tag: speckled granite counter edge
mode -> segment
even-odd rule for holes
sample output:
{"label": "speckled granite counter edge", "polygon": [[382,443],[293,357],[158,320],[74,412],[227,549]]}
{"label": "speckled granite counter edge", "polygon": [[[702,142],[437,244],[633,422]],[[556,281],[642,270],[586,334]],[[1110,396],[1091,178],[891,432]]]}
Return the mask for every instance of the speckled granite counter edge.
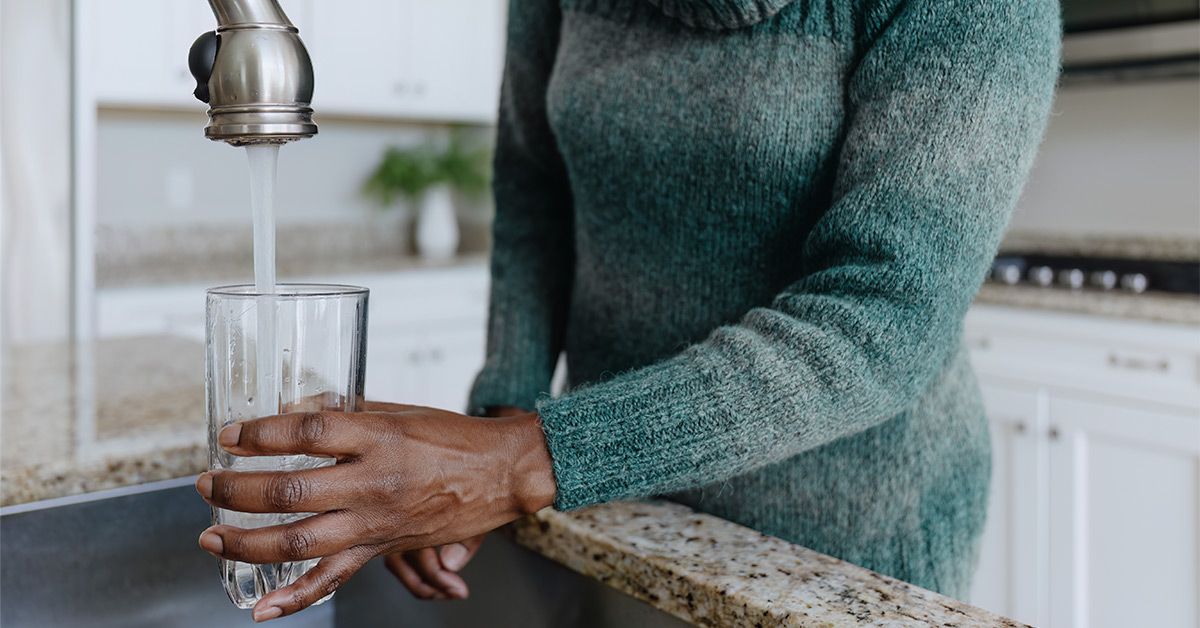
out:
{"label": "speckled granite counter edge", "polygon": [[198,442],[191,445],[166,447],[134,456],[113,456],[86,462],[69,460],[54,464],[31,465],[0,471],[0,506],[7,506],[136,485],[156,481],[173,479],[198,474],[207,468],[207,444]]}
{"label": "speckled granite counter edge", "polygon": [[1163,295],[1153,294],[1129,295],[1122,293],[1105,293],[1025,286],[1008,286],[992,284],[985,284],[975,298],[975,303],[998,305],[1100,316],[1132,320],[1139,320],[1187,325],[1200,325],[1200,298],[1186,295]]}
{"label": "speckled granite counter edge", "polygon": [[696,513],[685,506],[663,502],[629,502],[603,505],[568,513],[545,510],[510,526],[510,532],[519,544],[681,619],[702,626],[834,626],[852,624],[887,626],[932,625],[945,626],[1019,626],[1023,625],[972,606],[709,515]]}

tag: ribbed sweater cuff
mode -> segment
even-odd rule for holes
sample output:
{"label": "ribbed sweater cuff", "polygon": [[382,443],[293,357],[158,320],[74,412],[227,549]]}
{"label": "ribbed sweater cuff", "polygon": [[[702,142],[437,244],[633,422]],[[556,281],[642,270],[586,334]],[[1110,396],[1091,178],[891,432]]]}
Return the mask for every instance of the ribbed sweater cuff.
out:
{"label": "ribbed sweater cuff", "polygon": [[557,485],[555,509],[568,510],[609,501],[653,495],[680,488],[674,484],[708,462],[705,458],[723,456],[722,447],[704,425],[705,415],[720,411],[703,403],[710,387],[699,369],[685,367],[680,358],[553,398],[544,395],[537,405],[551,457]]}
{"label": "ribbed sweater cuff", "polygon": [[650,0],[652,4],[657,5],[663,13],[692,27],[716,30],[725,30],[746,27],[760,22],[772,17],[793,0]]}

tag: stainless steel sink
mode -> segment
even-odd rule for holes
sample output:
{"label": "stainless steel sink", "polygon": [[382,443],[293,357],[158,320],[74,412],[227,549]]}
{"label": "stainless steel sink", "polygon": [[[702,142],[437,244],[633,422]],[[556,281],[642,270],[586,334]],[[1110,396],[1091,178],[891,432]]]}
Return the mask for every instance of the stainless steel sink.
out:
{"label": "stainless steel sink", "polygon": [[[238,610],[227,600],[217,577],[216,561],[195,546],[198,534],[208,525],[209,511],[186,479],[0,510],[0,623],[4,628],[107,627],[199,627],[228,628],[253,625],[247,612]],[[681,621],[517,546],[500,535],[493,535],[464,574],[472,587],[472,598],[464,602],[424,602],[413,599],[376,560],[366,566],[330,603],[269,624],[285,628],[317,628],[375,626],[433,627],[500,626],[542,627],[683,626]]]}
{"label": "stainless steel sink", "polygon": [[[0,624],[7,627],[224,627],[253,626],[248,613],[232,606],[218,581],[216,560],[197,548],[195,539],[209,523],[209,508],[197,498],[189,480],[183,480],[24,507],[5,508],[0,514]],[[334,608],[324,607],[280,621],[281,628],[332,628]]]}

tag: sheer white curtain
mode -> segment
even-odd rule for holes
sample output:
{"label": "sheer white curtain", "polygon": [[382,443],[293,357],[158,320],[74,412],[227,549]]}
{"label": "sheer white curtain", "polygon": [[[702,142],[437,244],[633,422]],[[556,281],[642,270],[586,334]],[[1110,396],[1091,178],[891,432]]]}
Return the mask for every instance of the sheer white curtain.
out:
{"label": "sheer white curtain", "polygon": [[6,345],[66,339],[69,334],[70,314],[71,222],[71,0],[0,0],[0,186],[3,218],[0,227],[0,330]]}

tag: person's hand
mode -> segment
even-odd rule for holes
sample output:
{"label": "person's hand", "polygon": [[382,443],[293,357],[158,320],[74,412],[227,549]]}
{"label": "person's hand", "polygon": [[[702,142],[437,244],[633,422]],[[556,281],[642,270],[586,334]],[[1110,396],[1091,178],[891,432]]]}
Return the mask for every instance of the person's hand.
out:
{"label": "person's hand", "polygon": [[394,552],[385,556],[385,566],[416,598],[430,600],[442,600],[465,599],[469,596],[469,589],[465,580],[458,573],[471,559],[484,541],[485,535],[479,535],[459,542],[415,550]]}
{"label": "person's hand", "polygon": [[501,418],[478,418],[430,408],[399,406],[390,411],[296,413],[262,418],[225,427],[217,437],[222,447],[237,456],[306,454],[337,457],[338,465],[290,472],[220,470],[203,473],[195,483],[200,494],[214,507],[247,512],[318,513],[291,524],[255,529],[218,525],[205,530],[199,541],[202,548],[222,558],[250,563],[277,563],[322,558],[314,568],[291,585],[264,596],[254,607],[254,619],[261,621],[295,613],[333,592],[372,557],[393,552],[435,547],[475,537],[551,504],[556,493],[551,463],[538,417],[533,413]]}
{"label": "person's hand", "polygon": [[[437,547],[390,553],[385,558],[385,564],[391,573],[417,598],[437,600],[444,599],[466,599],[469,595],[469,588],[466,582],[458,573],[472,559],[484,540],[484,534],[462,541]],[[487,409],[485,415],[489,417],[511,417],[526,414],[525,410],[509,406],[499,406]],[[368,410],[395,411],[394,404],[368,402]]]}

